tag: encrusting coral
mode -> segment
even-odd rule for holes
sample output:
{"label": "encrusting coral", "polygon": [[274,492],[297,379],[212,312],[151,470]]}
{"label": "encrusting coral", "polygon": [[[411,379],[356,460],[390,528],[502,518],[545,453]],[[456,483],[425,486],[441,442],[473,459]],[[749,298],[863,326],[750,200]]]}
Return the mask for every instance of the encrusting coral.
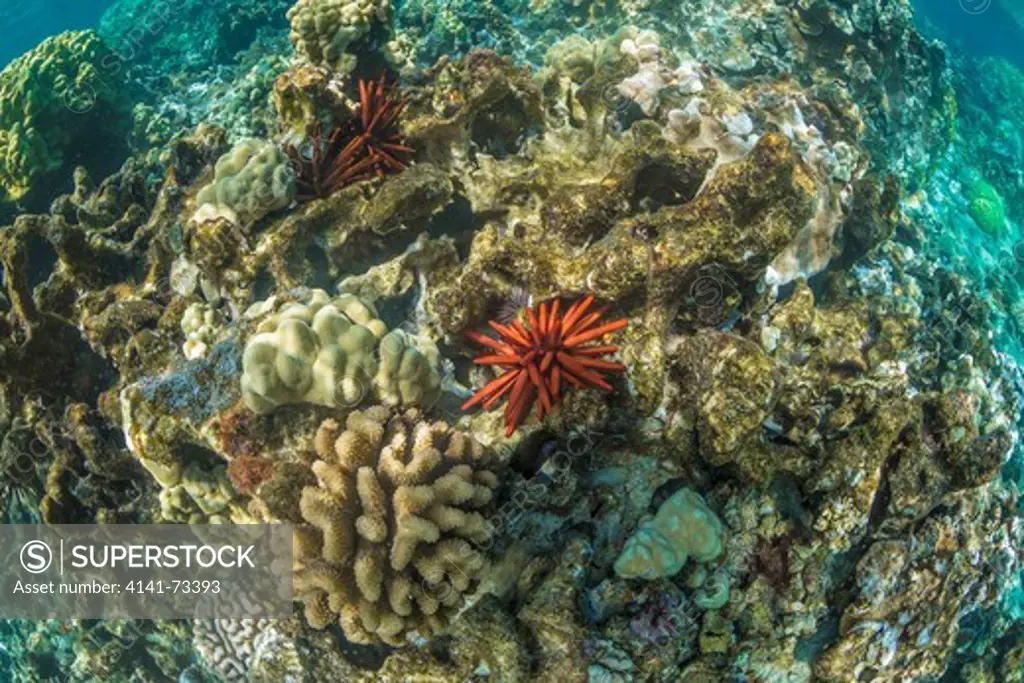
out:
{"label": "encrusting coral", "polygon": [[510,436],[525,418],[534,400],[539,399],[537,415],[539,420],[553,411],[560,401],[563,384],[579,387],[596,387],[610,392],[611,388],[601,372],[625,372],[624,364],[603,360],[599,357],[617,352],[619,347],[611,345],[583,345],[599,340],[608,334],[627,326],[626,318],[599,325],[604,310],[592,311],[595,296],[589,295],[576,301],[562,314],[560,308],[562,299],[541,303],[527,312],[529,327],[514,318],[507,326],[492,320],[489,324],[501,337],[497,339],[467,330],[467,337],[494,351],[473,359],[475,364],[500,366],[507,369],[501,376],[490,382],[462,405],[464,410],[480,405],[488,409],[504,396],[509,395],[504,414],[506,436]]}
{"label": "encrusting coral", "polygon": [[292,202],[296,193],[295,173],[287,155],[271,142],[254,139],[246,139],[241,141],[216,162],[214,179],[197,193],[196,200],[197,212],[194,220],[200,221],[223,216],[236,224],[247,226],[273,211],[285,208]]}
{"label": "encrusting coral", "polygon": [[[417,405],[430,403],[439,392],[440,380],[437,370],[439,355],[434,345],[400,330],[389,332],[373,306],[353,295],[345,294],[333,299],[322,290],[314,290],[305,303],[291,302],[260,321],[243,354],[242,395],[249,408],[258,413],[268,413],[282,405],[305,402],[334,407],[343,406],[353,407],[369,395],[376,394],[387,404]],[[274,302],[261,302],[249,311],[255,317]]]}
{"label": "encrusting coral", "polygon": [[426,637],[444,628],[449,618],[465,605],[465,594],[473,588],[488,564],[482,551],[490,545],[493,528],[486,517],[498,480],[493,456],[471,436],[440,422],[427,422],[415,409],[396,414],[380,406],[349,414],[344,430],[335,420],[325,421],[316,432],[315,447],[319,459],[311,466],[319,484],[303,488],[300,501],[301,516],[309,525],[297,529],[295,589],[310,624],[320,629],[338,618],[347,638],[353,642],[401,644],[413,630]]}

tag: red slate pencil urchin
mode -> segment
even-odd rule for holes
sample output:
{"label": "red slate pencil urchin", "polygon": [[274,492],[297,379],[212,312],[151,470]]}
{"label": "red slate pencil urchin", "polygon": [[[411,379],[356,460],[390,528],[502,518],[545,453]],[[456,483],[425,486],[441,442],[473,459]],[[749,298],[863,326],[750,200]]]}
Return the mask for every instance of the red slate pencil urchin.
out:
{"label": "red slate pencil urchin", "polygon": [[298,200],[303,201],[325,197],[354,182],[400,172],[408,167],[406,156],[415,151],[406,145],[398,129],[398,123],[407,101],[400,97],[395,84],[387,85],[384,77],[376,80],[358,80],[359,102],[349,121],[326,133],[320,123],[313,130],[308,151],[290,145],[286,150],[297,170]]}
{"label": "red slate pencil urchin", "polygon": [[466,410],[481,404],[487,410],[505,396],[509,396],[504,413],[507,438],[521,424],[534,401],[539,398],[537,416],[541,420],[560,402],[563,384],[612,390],[602,372],[624,372],[625,366],[620,363],[604,360],[599,357],[617,352],[620,347],[612,345],[586,345],[627,326],[626,318],[599,325],[604,310],[591,311],[595,296],[588,295],[572,304],[562,315],[560,299],[542,303],[527,312],[529,328],[517,319],[506,325],[493,321],[488,324],[499,334],[496,338],[470,331],[466,333],[469,338],[493,351],[477,357],[473,362],[479,365],[493,365],[505,368],[505,372],[482,388],[461,406]]}

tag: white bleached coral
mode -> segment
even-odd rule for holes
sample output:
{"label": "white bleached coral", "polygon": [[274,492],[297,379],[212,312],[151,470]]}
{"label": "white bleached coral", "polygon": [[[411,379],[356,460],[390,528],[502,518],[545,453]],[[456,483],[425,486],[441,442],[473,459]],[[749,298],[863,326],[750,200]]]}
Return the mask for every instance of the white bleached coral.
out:
{"label": "white bleached coral", "polygon": [[182,331],[186,337],[183,347],[183,352],[186,358],[192,360],[205,357],[209,348],[216,340],[223,322],[223,318],[213,306],[203,302],[193,302],[184,312],[180,325]]}
{"label": "white bleached coral", "polygon": [[619,47],[622,52],[635,58],[639,64],[637,73],[623,80],[617,87],[619,94],[636,102],[645,114],[649,116],[654,114],[660,101],[660,95],[663,90],[670,88],[683,95],[694,95],[703,91],[704,87],[694,62],[684,60],[675,69],[669,64],[670,56],[660,47],[658,35],[652,31],[640,31],[634,37],[623,40]]}

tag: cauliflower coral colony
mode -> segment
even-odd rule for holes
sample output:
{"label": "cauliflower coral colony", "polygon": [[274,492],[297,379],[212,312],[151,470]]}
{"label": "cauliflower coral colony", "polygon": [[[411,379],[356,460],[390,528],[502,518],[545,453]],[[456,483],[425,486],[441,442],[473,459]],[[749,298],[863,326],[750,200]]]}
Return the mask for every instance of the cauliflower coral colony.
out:
{"label": "cauliflower coral colony", "polygon": [[[62,670],[84,681],[499,681],[788,681],[792,683],[1019,681],[1024,670],[1019,431],[1021,293],[1005,264],[1021,219],[1007,130],[958,101],[957,60],[917,31],[909,3],[866,0],[687,2],[298,0],[118,0],[95,30],[56,35],[0,71],[0,506],[7,522],[293,524],[295,613],[289,620],[146,621],[130,655],[113,660],[95,644],[122,638],[119,622],[0,624],[0,668],[26,683]],[[1008,65],[971,72],[999,83],[990,92],[1024,92]],[[980,153],[979,128],[1000,136],[1002,154]],[[107,73],[130,39],[135,59]],[[36,443],[47,447],[27,468],[17,465]]]}

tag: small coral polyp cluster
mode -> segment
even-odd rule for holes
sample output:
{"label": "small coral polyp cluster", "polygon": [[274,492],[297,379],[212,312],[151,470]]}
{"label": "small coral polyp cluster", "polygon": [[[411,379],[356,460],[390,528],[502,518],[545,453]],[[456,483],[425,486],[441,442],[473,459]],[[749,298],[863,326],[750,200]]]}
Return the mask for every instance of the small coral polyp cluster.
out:
{"label": "small coral polyp cluster", "polygon": [[392,414],[384,407],[350,413],[344,427],[329,419],[318,428],[315,441],[318,458],[311,467],[319,485],[303,488],[299,508],[307,526],[297,529],[295,588],[310,624],[320,629],[336,619],[351,642],[404,644],[407,633],[415,631],[423,637],[443,630],[451,616],[464,607],[466,595],[483,574],[487,564],[484,551],[492,541],[492,528],[488,518],[498,481],[492,456],[471,436],[442,422],[431,422],[415,411]]}
{"label": "small coral polyp cluster", "polygon": [[[126,68],[137,80],[131,159],[106,179],[76,129],[88,122],[56,107],[56,98],[93,84],[105,45],[90,32],[53,37],[0,74],[0,184],[9,197],[44,196],[37,208],[3,204],[17,218],[0,228],[0,504],[8,522],[288,524],[296,529],[292,574],[300,607],[292,619],[147,623],[130,656],[113,662],[96,644],[124,635],[118,623],[16,626],[0,657],[26,683],[51,670],[73,671],[85,680],[420,681],[789,681],[793,683],[1016,680],[1020,670],[1021,482],[1019,332],[1024,316],[1013,270],[973,278],[975,258],[939,258],[938,235],[1003,246],[1016,231],[1013,177],[1003,158],[959,176],[946,158],[957,113],[943,49],[917,34],[908,4],[860,0],[677,2],[550,0],[509,11],[503,1],[300,0],[287,12],[281,1],[231,0],[119,0],[103,31],[116,38],[116,20],[169,10],[183,24],[139,39],[149,49]],[[100,118],[121,110],[123,90],[115,79],[91,110]],[[188,31],[200,45],[187,57],[167,52]],[[245,43],[233,80],[216,55],[236,55]],[[54,199],[48,183],[60,175],[72,191]],[[53,649],[21,658],[42,640]]]}

